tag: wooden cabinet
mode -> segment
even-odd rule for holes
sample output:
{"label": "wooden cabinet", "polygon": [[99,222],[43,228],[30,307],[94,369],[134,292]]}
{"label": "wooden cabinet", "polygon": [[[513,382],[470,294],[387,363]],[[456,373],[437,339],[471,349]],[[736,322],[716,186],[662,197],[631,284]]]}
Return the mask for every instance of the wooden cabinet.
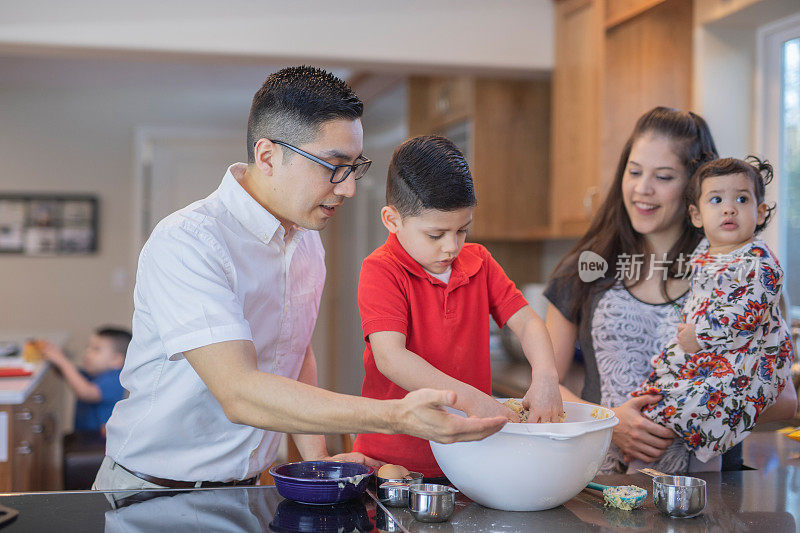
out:
{"label": "wooden cabinet", "polygon": [[409,132],[411,136],[436,133],[450,138],[460,146],[469,160],[478,200],[470,239],[480,241],[507,241],[522,242],[543,238],[549,231],[549,176],[550,80],[530,80],[454,77],[450,78],[412,77],[409,81]]}
{"label": "wooden cabinet", "polygon": [[0,406],[0,417],[5,417],[7,430],[6,461],[0,462],[0,491],[15,492],[58,490],[62,488],[62,428],[59,422],[60,407],[63,402],[63,386],[53,369],[49,367],[39,383],[21,404]]}
{"label": "wooden cabinet", "polygon": [[693,0],[556,0],[556,52],[552,94],[553,124],[552,129],[551,222],[555,236],[578,236],[584,232],[600,203],[615,172],[620,153],[638,117],[651,108],[661,105],[685,110],[691,108]]}
{"label": "wooden cabinet", "polygon": [[556,40],[552,100],[553,120],[552,124],[551,219],[554,232],[559,235],[577,235],[585,230],[598,194],[598,171],[599,165],[602,74],[603,14],[600,3],[589,0],[571,0],[556,3]]}

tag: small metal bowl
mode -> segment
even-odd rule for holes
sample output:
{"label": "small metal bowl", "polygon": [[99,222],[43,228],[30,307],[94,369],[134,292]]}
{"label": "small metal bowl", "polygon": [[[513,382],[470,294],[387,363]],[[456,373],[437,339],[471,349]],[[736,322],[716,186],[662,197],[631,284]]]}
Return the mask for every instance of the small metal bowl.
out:
{"label": "small metal bowl", "polygon": [[455,494],[458,490],[444,485],[434,484],[418,484],[409,487],[409,507],[416,520],[423,522],[443,522],[449,520],[453,513],[455,506]]}
{"label": "small metal bowl", "polygon": [[[422,484],[423,478],[423,474],[418,472],[410,472],[408,478],[384,478],[376,475],[377,481],[377,496],[380,502],[393,507],[407,507],[409,504],[409,494],[407,487],[411,485]],[[406,486],[405,490],[400,486],[391,485],[383,487],[383,483],[401,484]]]}
{"label": "small metal bowl", "polygon": [[706,482],[698,478],[686,476],[664,476],[656,476],[653,480],[653,499],[655,507],[663,513],[671,517],[690,518],[702,513],[706,505]]}
{"label": "small metal bowl", "polygon": [[409,509],[416,520],[423,522],[445,522],[452,516],[455,506],[455,493],[460,492],[456,489],[445,485],[417,483],[413,484],[392,482],[380,484],[378,488],[394,488],[408,493]]}

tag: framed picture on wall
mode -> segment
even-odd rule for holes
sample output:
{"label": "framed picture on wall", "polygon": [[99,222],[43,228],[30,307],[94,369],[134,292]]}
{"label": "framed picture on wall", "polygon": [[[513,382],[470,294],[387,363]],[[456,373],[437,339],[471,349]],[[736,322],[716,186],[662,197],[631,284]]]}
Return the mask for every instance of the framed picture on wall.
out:
{"label": "framed picture on wall", "polygon": [[91,254],[98,250],[98,199],[92,195],[28,194],[0,194],[0,253],[22,254],[39,256],[45,255]]}

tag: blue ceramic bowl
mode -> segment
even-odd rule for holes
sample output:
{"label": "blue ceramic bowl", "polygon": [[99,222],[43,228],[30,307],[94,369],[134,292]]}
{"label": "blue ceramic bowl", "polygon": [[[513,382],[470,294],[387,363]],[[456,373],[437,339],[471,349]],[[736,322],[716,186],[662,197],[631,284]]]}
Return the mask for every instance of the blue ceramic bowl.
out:
{"label": "blue ceramic bowl", "polygon": [[273,476],[276,487],[280,495],[287,499],[302,503],[313,504],[333,504],[349,500],[358,497],[366,490],[369,479],[374,472],[374,468],[358,463],[327,461],[305,461],[275,466],[269,469],[269,473]]}

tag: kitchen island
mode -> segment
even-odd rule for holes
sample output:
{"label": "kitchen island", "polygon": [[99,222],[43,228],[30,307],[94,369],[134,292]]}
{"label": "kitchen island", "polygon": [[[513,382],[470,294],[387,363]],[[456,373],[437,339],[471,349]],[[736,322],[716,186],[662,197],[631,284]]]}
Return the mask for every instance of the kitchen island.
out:
{"label": "kitchen island", "polygon": [[596,481],[606,484],[636,484],[648,489],[648,499],[643,508],[629,512],[604,507],[601,494],[584,490],[565,504],[554,509],[536,512],[507,512],[484,508],[459,493],[451,521],[439,524],[426,524],[415,521],[407,509],[386,508],[376,502],[370,490],[362,499],[335,506],[307,506],[284,500],[273,486],[206,489],[142,491],[118,508],[112,508],[104,493],[88,491],[0,495],[0,504],[20,511],[15,520],[1,528],[5,532],[32,531],[86,532],[215,531],[408,531],[412,532],[545,531],[549,533],[607,530],[678,531],[757,531],[773,533],[796,532],[800,526],[800,466],[776,464],[760,470],[697,474],[708,482],[708,503],[703,515],[690,519],[671,519],[660,514],[652,505],[652,481],[644,475],[622,476],[597,476]]}

